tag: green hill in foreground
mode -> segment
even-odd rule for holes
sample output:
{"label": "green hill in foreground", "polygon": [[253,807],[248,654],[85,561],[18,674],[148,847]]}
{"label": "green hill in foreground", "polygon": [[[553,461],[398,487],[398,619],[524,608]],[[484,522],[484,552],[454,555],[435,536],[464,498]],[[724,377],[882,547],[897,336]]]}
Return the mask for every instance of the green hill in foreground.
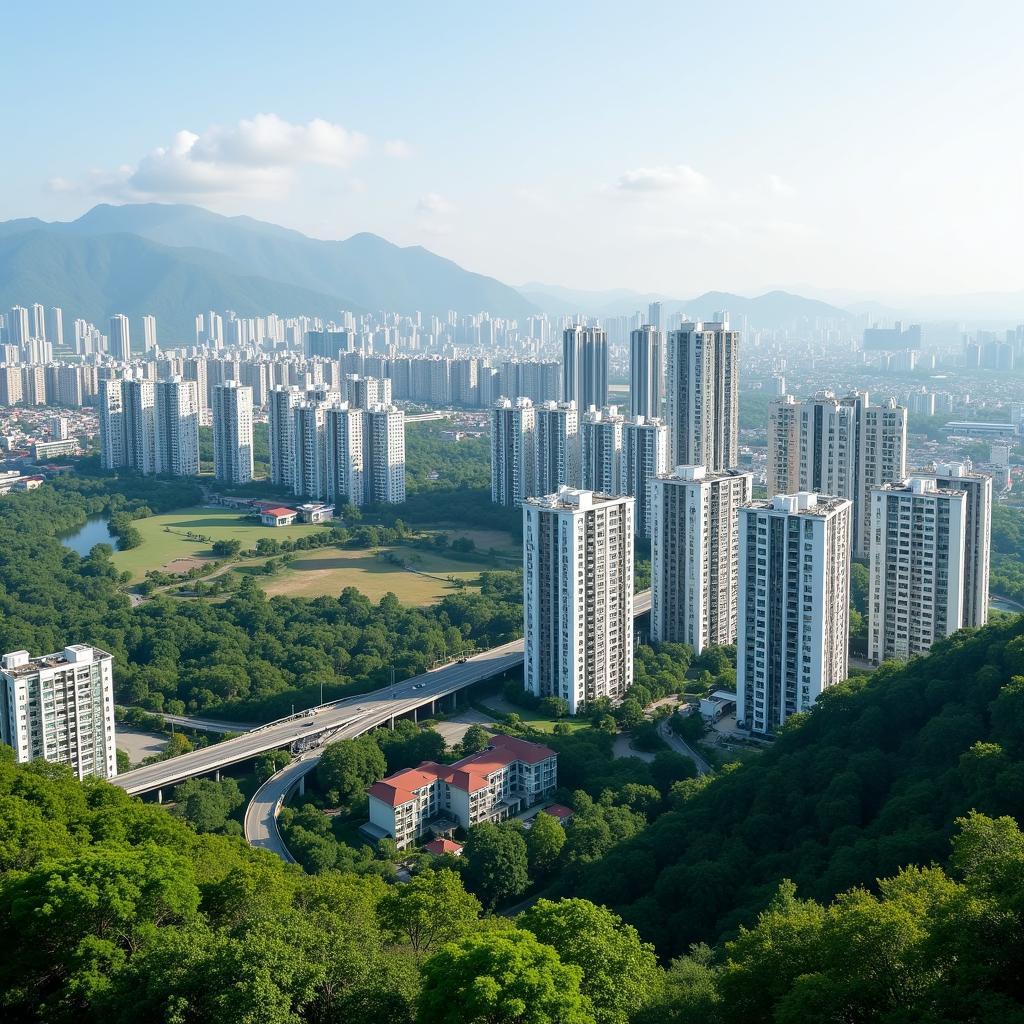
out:
{"label": "green hill in foreground", "polygon": [[[580,899],[539,902],[518,918],[486,917],[455,871],[426,869],[407,884],[396,885],[390,866],[356,876],[329,870],[312,876],[230,836],[198,834],[164,807],[143,804],[103,781],[76,782],[66,769],[39,762],[20,767],[0,750],[0,1019],[7,1022],[239,1024],[534,1024],[948,1024],[1020,1022],[1024,980],[1024,836],[1011,816],[957,815],[967,807],[1020,814],[1024,728],[1024,618],[944,642],[934,654],[901,669],[884,669],[868,682],[838,688],[766,755],[713,781],[588,873],[586,887],[596,901],[618,903],[641,927],[640,935],[609,911]],[[654,936],[667,953],[733,928],[743,918],[751,922],[718,948],[702,945],[662,967],[642,939]],[[817,903],[858,881],[872,885]]]}
{"label": "green hill in foreground", "polygon": [[825,900],[853,886],[869,885],[909,864],[946,863],[956,818],[974,809],[990,814],[1024,816],[1024,617],[1008,617],[982,630],[961,632],[905,666],[885,665],[870,677],[829,689],[813,712],[786,732],[764,756],[724,775],[590,868],[577,895],[603,902],[620,912],[665,954],[679,954],[696,941],[713,941],[752,921],[773,896],[783,878],[794,881],[801,896]]}

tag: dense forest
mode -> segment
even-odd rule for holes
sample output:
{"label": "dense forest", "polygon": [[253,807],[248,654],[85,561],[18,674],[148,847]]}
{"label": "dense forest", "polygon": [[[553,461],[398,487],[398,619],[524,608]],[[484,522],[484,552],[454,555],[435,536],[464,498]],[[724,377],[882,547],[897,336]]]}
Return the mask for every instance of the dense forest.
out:
{"label": "dense forest", "polygon": [[794,881],[802,895],[824,900],[852,886],[867,885],[908,865],[945,861],[955,820],[974,809],[993,814],[1024,815],[1024,618],[1008,617],[980,631],[963,631],[937,644],[930,655],[901,666],[886,663],[875,674],[828,689],[810,714],[794,719],[770,750],[734,771],[725,771],[704,790],[590,868],[578,894],[607,902],[668,955],[683,953],[691,943],[734,933],[739,924],[752,921],[785,877]]}
{"label": "dense forest", "polygon": [[[0,1016],[11,1022],[313,1024],[739,1024],[850,1021],[889,1024],[1020,1021],[1024,996],[1024,839],[1018,827],[1024,784],[1024,621],[1010,618],[977,633],[958,635],[904,668],[886,667],[869,681],[836,688],[768,752],[709,781],[665,779],[652,767],[607,760],[596,725],[581,735],[555,736],[566,786],[585,784],[563,838],[483,825],[470,832],[463,865],[421,857],[408,883],[398,883],[385,861],[304,872],[227,835],[203,833],[159,806],[142,804],[102,781],[76,782],[63,767],[0,761]],[[527,910],[494,915],[534,873],[555,870],[555,883]],[[365,756],[400,762],[423,752],[409,729],[389,752],[367,736]],[[343,786],[353,763],[347,755],[325,769],[326,784]],[[610,848],[592,860],[595,841],[610,840]]]}

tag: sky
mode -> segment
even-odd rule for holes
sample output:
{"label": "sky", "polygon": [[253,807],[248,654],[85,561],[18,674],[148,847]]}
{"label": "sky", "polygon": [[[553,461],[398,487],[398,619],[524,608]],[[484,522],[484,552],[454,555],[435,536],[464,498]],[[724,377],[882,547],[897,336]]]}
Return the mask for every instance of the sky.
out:
{"label": "sky", "polygon": [[685,298],[712,289],[754,294],[776,287],[843,298],[1022,290],[1024,263],[1019,254],[1024,220],[1024,65],[1019,56],[1024,4],[1002,0],[863,2],[587,2],[291,3],[177,0],[175,4],[28,2],[7,0],[0,91],[7,143],[0,165],[0,218],[73,219],[98,202],[188,202],[227,214],[243,213],[329,239],[369,230],[402,245],[418,244],[513,285],[536,281],[581,289],[625,288]]}

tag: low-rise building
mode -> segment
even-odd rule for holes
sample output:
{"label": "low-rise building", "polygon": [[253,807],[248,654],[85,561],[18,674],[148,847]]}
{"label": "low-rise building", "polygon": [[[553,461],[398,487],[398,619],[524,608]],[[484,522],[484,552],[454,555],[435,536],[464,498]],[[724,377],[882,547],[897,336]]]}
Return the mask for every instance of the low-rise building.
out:
{"label": "low-rise building", "polygon": [[300,514],[292,509],[281,506],[276,506],[261,509],[260,513],[262,524],[266,526],[275,527],[288,526],[293,524]]}
{"label": "low-rise building", "polygon": [[402,849],[429,832],[442,836],[459,827],[466,829],[483,822],[504,820],[549,797],[557,787],[557,754],[545,746],[506,735],[495,735],[486,749],[450,765],[424,762],[416,768],[403,770],[369,787],[369,824],[363,829],[375,838],[392,837]]}

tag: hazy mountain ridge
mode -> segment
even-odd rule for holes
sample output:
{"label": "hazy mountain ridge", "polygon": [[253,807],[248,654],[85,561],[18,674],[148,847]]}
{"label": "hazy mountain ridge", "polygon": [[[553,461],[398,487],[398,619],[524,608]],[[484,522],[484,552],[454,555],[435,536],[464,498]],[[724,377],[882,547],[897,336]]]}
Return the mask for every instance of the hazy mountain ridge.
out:
{"label": "hazy mountain ridge", "polygon": [[523,294],[546,312],[559,315],[587,314],[593,316],[627,316],[639,311],[646,316],[649,302],[661,301],[663,319],[677,313],[699,320],[710,320],[718,311],[727,310],[735,322],[745,315],[752,327],[780,328],[802,321],[820,319],[847,321],[856,318],[849,311],[822,301],[778,290],[751,298],[728,292],[713,291],[685,300],[667,298],[656,293],[642,293],[621,289],[606,291],[584,291],[534,283],[520,287]]}
{"label": "hazy mountain ridge", "polygon": [[[402,248],[372,234],[357,234],[344,241],[324,241],[247,217],[225,217],[190,205],[140,204],[120,206],[98,205],[76,221],[47,223],[33,217],[0,223],[0,303],[61,305],[69,318],[83,316],[102,325],[112,312],[155,313],[163,342],[191,340],[195,313],[208,309],[234,309],[244,316],[274,311],[287,315],[305,312],[330,317],[342,309],[358,312],[377,309],[444,314],[451,308],[463,313],[489,311],[498,316],[522,317],[536,310],[523,295],[494,279],[467,270],[419,246]],[[127,238],[134,239],[134,262],[124,259]]]}

